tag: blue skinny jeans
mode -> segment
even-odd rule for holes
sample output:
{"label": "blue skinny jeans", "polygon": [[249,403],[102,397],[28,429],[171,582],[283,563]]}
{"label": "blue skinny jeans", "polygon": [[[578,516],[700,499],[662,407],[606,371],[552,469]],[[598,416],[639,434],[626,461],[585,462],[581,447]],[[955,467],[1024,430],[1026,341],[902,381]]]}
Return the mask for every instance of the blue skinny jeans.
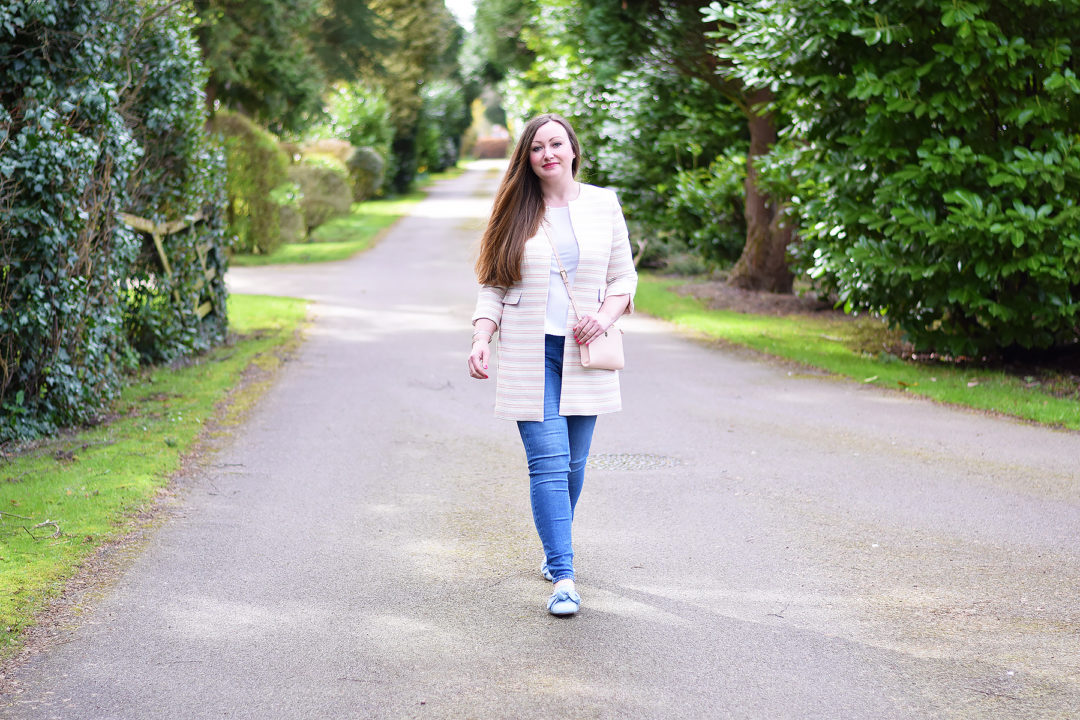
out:
{"label": "blue skinny jeans", "polygon": [[569,340],[561,336],[545,335],[544,421],[517,421],[527,458],[530,480],[530,496],[535,525],[543,546],[546,562],[555,582],[574,578],[571,530],[575,508],[583,486],[584,472],[597,416],[560,416],[559,411],[564,343]]}

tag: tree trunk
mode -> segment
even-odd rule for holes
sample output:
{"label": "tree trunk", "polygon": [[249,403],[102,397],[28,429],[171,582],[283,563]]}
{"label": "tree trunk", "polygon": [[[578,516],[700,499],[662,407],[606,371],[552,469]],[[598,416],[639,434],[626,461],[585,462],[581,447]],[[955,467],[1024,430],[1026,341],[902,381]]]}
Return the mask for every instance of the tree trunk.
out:
{"label": "tree trunk", "polygon": [[207,122],[208,124],[215,113],[216,90],[217,90],[216,84],[212,82],[207,82],[205,89],[205,105],[207,113]]}
{"label": "tree trunk", "polygon": [[786,253],[792,238],[792,232],[781,216],[782,205],[758,189],[756,160],[767,152],[776,141],[777,133],[773,114],[763,107],[774,99],[770,90],[757,90],[746,97],[750,139],[745,186],[745,217],[747,224],[746,244],[729,277],[728,283],[737,288],[783,293],[792,293],[793,275],[788,267]]}

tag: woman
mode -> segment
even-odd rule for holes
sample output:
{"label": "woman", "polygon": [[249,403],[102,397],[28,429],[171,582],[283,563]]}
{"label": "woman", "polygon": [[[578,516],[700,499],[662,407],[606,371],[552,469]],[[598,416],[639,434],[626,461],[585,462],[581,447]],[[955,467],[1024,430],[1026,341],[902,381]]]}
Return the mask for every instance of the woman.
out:
{"label": "woman", "polygon": [[[637,281],[624,217],[614,192],[575,181],[582,151],[570,123],[555,114],[543,114],[524,127],[496,196],[476,265],[480,289],[473,319],[474,333],[468,364],[471,377],[486,380],[492,336],[500,334],[495,416],[517,421],[529,464],[531,509],[546,557],[540,572],[555,585],[546,606],[553,615],[574,615],[582,603],[575,586],[571,526],[597,415],[622,409],[617,371],[583,368],[579,348],[603,334],[622,314],[632,312]],[[574,315],[553,249],[556,247],[582,318]]]}

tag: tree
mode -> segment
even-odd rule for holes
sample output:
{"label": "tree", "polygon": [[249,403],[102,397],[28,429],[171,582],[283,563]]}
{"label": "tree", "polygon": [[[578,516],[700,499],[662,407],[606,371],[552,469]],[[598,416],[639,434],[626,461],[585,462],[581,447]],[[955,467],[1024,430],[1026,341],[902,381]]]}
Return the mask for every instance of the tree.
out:
{"label": "tree", "polygon": [[788,253],[793,237],[793,228],[783,215],[785,202],[777,194],[771,193],[761,182],[759,166],[761,160],[773,147],[777,140],[776,114],[770,107],[774,99],[772,91],[764,87],[748,90],[744,87],[738,96],[738,103],[745,115],[750,137],[744,185],[746,236],[744,247],[729,276],[729,284],[739,288],[789,294],[793,287],[794,276],[789,266]]}
{"label": "tree", "polygon": [[[773,96],[769,88],[746,83],[731,71],[731,62],[722,51],[717,52],[717,41],[724,38],[725,32],[709,31],[703,22],[714,21],[716,17],[702,16],[697,4],[652,0],[633,6],[640,17],[632,25],[638,29],[638,41],[627,48],[646,47],[685,77],[702,79],[743,114],[748,141],[743,179],[743,206],[742,219],[745,224],[745,237],[739,257],[728,276],[728,283],[739,288],[784,293],[792,291],[793,274],[789,268],[787,254],[792,238],[792,230],[782,219],[784,200],[770,193],[760,182],[758,162],[775,144],[777,137],[777,119],[771,107]],[[588,0],[598,10],[613,12],[612,6],[597,0]]]}
{"label": "tree", "polygon": [[396,192],[406,192],[412,184],[418,167],[417,135],[424,103],[423,90],[425,82],[454,75],[457,67],[457,56],[463,33],[442,0],[372,0],[371,6],[386,26],[393,45],[380,59],[387,78],[384,87],[395,132],[391,150],[394,157],[393,172],[387,183]]}
{"label": "tree", "polygon": [[387,38],[387,31],[380,18],[370,7],[370,3],[353,0],[321,0],[312,29],[312,49],[329,80],[351,82],[375,77],[380,73],[379,54],[390,49],[390,44]]}
{"label": "tree", "polygon": [[481,57],[481,67],[477,68],[478,80],[492,86],[498,85],[510,71],[525,72],[537,57],[527,42],[528,30],[538,11],[538,0],[481,0],[477,3],[472,37]]}
{"label": "tree", "polygon": [[301,130],[320,112],[322,95],[327,86],[328,76],[311,48],[311,39],[317,26],[317,0],[193,0],[199,19],[197,35],[210,74],[207,85],[207,104],[212,113],[218,103],[248,115],[276,132]]}
{"label": "tree", "polygon": [[771,184],[789,191],[800,237],[799,261],[826,289],[835,292],[848,309],[881,312],[921,348],[973,356],[1002,349],[1042,348],[1080,342],[1080,78],[1072,42],[1080,20],[1079,0],[1028,0],[1023,3],[999,3],[988,0],[888,0],[871,5],[803,0],[762,0],[738,5],[712,3],[709,16],[730,23],[727,48],[736,75],[748,85],[773,91],[793,121],[763,171]]}
{"label": "tree", "polygon": [[[545,0],[542,14],[520,30],[536,60],[530,70],[520,74],[517,86],[532,98],[530,113],[554,102],[569,105],[585,136],[600,155],[597,178],[619,188],[631,222],[639,221],[646,235],[691,246],[709,260],[727,264],[739,258],[730,276],[734,285],[789,293],[793,279],[785,258],[792,232],[779,221],[781,202],[768,195],[759,184],[756,161],[775,142],[776,130],[771,112],[761,104],[762,93],[725,71],[697,4],[659,0],[618,4],[603,0]],[[487,0],[491,6],[510,0]],[[503,58],[501,65],[514,67]],[[742,168],[732,161],[741,158]]]}
{"label": "tree", "polygon": [[199,18],[198,35],[210,76],[207,87],[207,101],[211,110],[219,103],[247,115],[278,133],[302,131],[321,114],[322,98],[333,81],[370,80],[383,74],[379,55],[392,49],[391,33],[368,3],[351,0],[193,0]]}

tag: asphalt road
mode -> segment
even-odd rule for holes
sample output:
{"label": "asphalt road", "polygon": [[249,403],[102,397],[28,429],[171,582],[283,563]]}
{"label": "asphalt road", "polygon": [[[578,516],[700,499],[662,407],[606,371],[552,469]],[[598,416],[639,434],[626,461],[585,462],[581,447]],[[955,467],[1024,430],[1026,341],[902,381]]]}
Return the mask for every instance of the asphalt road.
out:
{"label": "asphalt road", "polygon": [[1072,718],[1080,714],[1080,436],[948,408],[699,344],[646,317],[628,319],[623,413],[601,417],[575,529],[582,611],[570,620],[554,619],[542,607],[550,588],[538,575],[541,552],[531,524],[523,453],[514,424],[492,418],[493,383],[469,380],[465,368],[473,294],[470,258],[498,175],[481,167],[440,185],[372,251],[335,265],[232,270],[235,291],[306,296],[317,301],[306,342],[241,428],[187,480],[178,507],[122,575],[101,593],[59,644],[18,667],[0,709],[3,718]]}

